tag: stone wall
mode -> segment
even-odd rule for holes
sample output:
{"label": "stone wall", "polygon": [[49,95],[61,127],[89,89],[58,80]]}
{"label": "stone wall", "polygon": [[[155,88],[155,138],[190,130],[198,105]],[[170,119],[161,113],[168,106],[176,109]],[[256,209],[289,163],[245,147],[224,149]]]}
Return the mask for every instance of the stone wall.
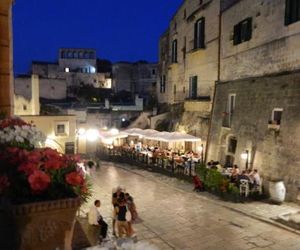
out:
{"label": "stone wall", "polygon": [[13,68],[12,37],[12,12],[11,10],[12,0],[2,0],[0,6],[0,112],[5,112],[8,114],[13,114]]}
{"label": "stone wall", "polygon": [[[300,73],[295,73],[278,75],[234,81],[218,84],[216,94],[216,101],[213,113],[213,120],[211,131],[210,145],[208,159],[220,160],[224,165],[226,155],[228,155],[228,138],[232,136],[237,139],[237,147],[234,155],[234,163],[239,165],[243,169],[245,166],[245,161],[240,158],[242,152],[249,149],[249,155],[250,167],[258,169],[264,179],[264,185],[266,185],[268,180],[283,179],[287,189],[287,198],[290,200],[296,200],[300,189],[300,119],[299,115],[300,105]],[[236,94],[236,102],[231,124],[230,128],[223,126],[224,111],[228,110],[227,109],[228,94]],[[283,112],[279,131],[269,128],[268,121],[272,119],[272,111],[276,108],[282,108]]]}
{"label": "stone wall", "polygon": [[[237,3],[225,11],[222,15],[221,55],[221,80],[224,81],[236,79],[242,79],[248,77],[261,76],[278,72],[291,71],[296,70],[300,68],[300,60],[299,56],[300,50],[300,21],[286,26],[285,23],[285,0],[242,0]],[[252,38],[248,41],[241,43],[237,45],[233,45],[233,30],[235,25],[248,17],[252,17]]]}

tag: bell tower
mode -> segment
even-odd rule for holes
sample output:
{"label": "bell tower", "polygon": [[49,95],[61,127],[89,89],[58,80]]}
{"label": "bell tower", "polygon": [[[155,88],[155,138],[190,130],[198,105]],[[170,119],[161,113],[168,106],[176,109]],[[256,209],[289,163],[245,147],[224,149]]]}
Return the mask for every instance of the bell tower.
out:
{"label": "bell tower", "polygon": [[1,0],[0,7],[0,113],[4,112],[8,115],[13,115],[13,92],[14,94],[13,87],[13,60],[12,37],[12,4],[13,0]]}

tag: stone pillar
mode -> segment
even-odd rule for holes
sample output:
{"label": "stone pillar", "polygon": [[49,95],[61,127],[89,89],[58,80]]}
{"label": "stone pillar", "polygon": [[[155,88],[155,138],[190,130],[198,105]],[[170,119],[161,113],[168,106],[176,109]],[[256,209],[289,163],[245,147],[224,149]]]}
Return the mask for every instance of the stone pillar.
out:
{"label": "stone pillar", "polygon": [[8,116],[13,114],[13,68],[12,37],[12,0],[1,0],[0,9],[0,112],[5,112]]}

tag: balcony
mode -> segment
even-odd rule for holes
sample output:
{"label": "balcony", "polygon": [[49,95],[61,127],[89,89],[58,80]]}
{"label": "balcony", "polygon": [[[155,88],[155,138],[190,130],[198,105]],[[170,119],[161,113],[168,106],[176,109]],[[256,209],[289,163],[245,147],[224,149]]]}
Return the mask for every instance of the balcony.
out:
{"label": "balcony", "polygon": [[278,131],[280,130],[280,121],[276,120],[270,120],[268,124],[268,128],[269,130]]}
{"label": "balcony", "polygon": [[196,112],[210,112],[212,107],[211,102],[211,100],[209,96],[198,96],[200,97],[190,98],[186,98],[184,103],[184,107],[185,111]]}

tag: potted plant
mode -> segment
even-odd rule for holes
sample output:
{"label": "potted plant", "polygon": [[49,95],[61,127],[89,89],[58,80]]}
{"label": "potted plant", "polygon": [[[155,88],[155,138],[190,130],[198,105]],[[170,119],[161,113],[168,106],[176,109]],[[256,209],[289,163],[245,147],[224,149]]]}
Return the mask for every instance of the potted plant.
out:
{"label": "potted plant", "polygon": [[79,160],[77,157],[64,155],[59,153],[55,150],[48,148],[37,148],[43,145],[43,138],[42,133],[31,124],[28,124],[17,118],[11,118],[0,121],[0,175],[1,219],[10,218],[12,220],[6,220],[7,225],[0,225],[18,233],[12,239],[6,238],[0,240],[8,249],[71,249],[71,243],[75,216],[78,208],[90,195],[90,187],[83,174],[77,164]]}

